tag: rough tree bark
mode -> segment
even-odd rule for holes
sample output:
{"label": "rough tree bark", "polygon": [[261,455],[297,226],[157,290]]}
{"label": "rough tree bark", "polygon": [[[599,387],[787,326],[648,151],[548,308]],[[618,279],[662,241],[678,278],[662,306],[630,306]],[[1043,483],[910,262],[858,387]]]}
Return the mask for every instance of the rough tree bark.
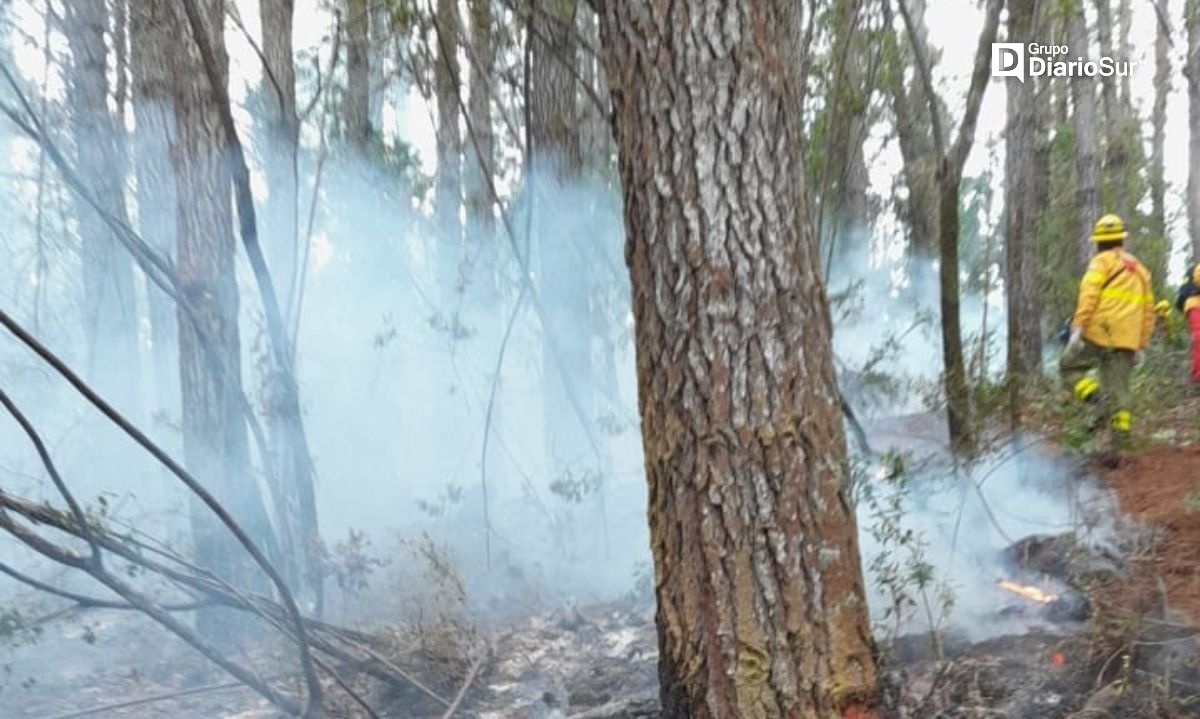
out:
{"label": "rough tree bark", "polygon": [[1185,75],[1187,80],[1189,107],[1188,113],[1189,133],[1188,155],[1189,159],[1189,171],[1187,185],[1187,203],[1190,243],[1193,259],[1200,258],[1200,0],[1187,0],[1185,21],[1187,30],[1187,53],[1185,65]]}
{"label": "rough tree bark", "polygon": [[460,30],[457,3],[453,0],[437,0],[436,12],[437,16],[436,41],[440,45],[433,54],[435,61],[434,73],[437,114],[436,142],[437,152],[437,171],[435,183],[434,207],[439,257],[438,261],[439,281],[443,310],[449,313],[456,305],[455,299],[460,287],[459,270],[463,254],[463,228],[460,216],[463,199],[463,136],[461,127],[462,117],[460,105],[460,74],[458,56]]}
{"label": "rough tree bark", "polygon": [[344,135],[351,148],[360,152],[365,151],[370,134],[369,44],[369,11],[368,0],[346,0],[346,15],[345,19],[347,88],[343,103]]}
{"label": "rough tree bark", "polygon": [[[1038,375],[1041,365],[1041,323],[1037,276],[1037,230],[1039,210],[1042,201],[1038,185],[1038,155],[1044,142],[1042,129],[1039,125],[1038,81],[1030,77],[1023,83],[1011,77],[1007,82],[1007,116],[1005,182],[1005,282],[1007,305],[1007,347],[1006,370],[1008,383],[1010,423],[1014,429],[1019,428],[1026,380]],[[1040,16],[1041,0],[1009,0],[1008,42],[1024,44],[1036,40],[1035,19]]]}
{"label": "rough tree bark", "polygon": [[[1099,180],[1099,157],[1097,143],[1096,83],[1094,78],[1080,77],[1070,80],[1072,107],[1072,119],[1075,132],[1076,198],[1077,231],[1076,244],[1078,249],[1080,267],[1086,266],[1093,251],[1089,238],[1091,229],[1099,214],[1098,184]],[[1088,30],[1081,5],[1077,1],[1071,5],[1067,19],[1068,43],[1074,53],[1087,57],[1091,56]]]}
{"label": "rough tree bark", "polygon": [[[88,356],[88,377],[104,394],[118,402],[126,411],[141,412],[138,389],[140,380],[133,265],[101,214],[88,203],[77,198],[75,204],[82,258],[82,293],[80,304]],[[63,25],[72,55],[67,86],[70,124],[76,147],[76,167],[108,215],[127,222],[124,168],[118,145],[118,133],[124,129],[115,122],[108,105],[108,55],[105,39],[108,17],[105,0],[80,0],[64,5]]]}
{"label": "rough tree bark", "polygon": [[[271,531],[263,502],[250,468],[246,429],[240,409],[241,357],[238,324],[239,297],[235,274],[235,241],[232,228],[231,173],[218,106],[195,43],[177,41],[190,36],[184,9],[169,2],[174,43],[170,53],[176,124],[172,155],[177,195],[190,201],[177,203],[177,270],[183,290],[212,343],[219,367],[212,366],[196,332],[181,310],[179,328],[184,457],[189,470],[206,486],[255,540],[264,543]],[[246,586],[260,586],[237,542],[202,506],[195,506],[191,514],[197,563]],[[221,78],[227,78],[228,61],[223,42],[223,0],[196,0],[215,50]],[[237,627],[202,612],[197,621],[207,635],[228,638]]]}
{"label": "rough tree bark", "polygon": [[546,311],[543,339],[545,455],[550,473],[571,469],[578,475],[592,465],[589,459],[597,448],[590,444],[588,423],[593,420],[593,362],[591,348],[592,309],[590,301],[592,276],[586,260],[590,231],[580,220],[583,204],[578,184],[583,170],[580,119],[576,86],[577,48],[574,30],[579,0],[534,1],[530,26],[531,60],[530,98],[531,173],[527,180],[534,195],[533,242],[540,266],[539,289]]}
{"label": "rough tree bark", "polygon": [[[175,123],[170,64],[163,59],[170,57],[176,38],[172,35],[170,10],[158,1],[140,4],[130,15],[130,56],[132,80],[132,103],[135,122],[133,149],[136,178],[137,215],[140,233],[159,255],[173,261],[176,241],[176,205],[175,184],[170,155]],[[179,405],[179,376],[177,322],[173,300],[153,282],[147,282],[147,293],[156,411],[168,411],[172,417]]]}
{"label": "rough tree bark", "polygon": [[668,4],[639,0],[609,0],[602,7],[601,26],[625,204],[626,256],[632,280],[640,408],[650,503],[651,538],[655,564],[663,717],[830,718],[874,692],[874,668],[852,508],[847,497],[848,465],[832,364],[830,317],[806,205],[800,119],[795,112],[800,80],[788,15],[798,10],[790,0],[704,0]]}

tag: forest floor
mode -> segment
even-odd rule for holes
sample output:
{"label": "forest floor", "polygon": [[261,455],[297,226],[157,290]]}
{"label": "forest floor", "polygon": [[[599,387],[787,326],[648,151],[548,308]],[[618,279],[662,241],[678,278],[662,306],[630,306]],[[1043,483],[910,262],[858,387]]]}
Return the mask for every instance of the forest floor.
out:
{"label": "forest floor", "polygon": [[[1114,469],[1089,462],[1087,471],[1111,491],[1125,520],[1118,569],[1094,571],[1085,557],[1081,573],[1070,542],[1038,537],[1025,558],[1072,587],[1086,603],[1088,619],[968,644],[950,634],[941,638],[938,657],[926,636],[908,636],[890,649],[883,670],[889,713],[898,719],[960,719],[997,716],[1015,719],[1156,718],[1200,717],[1200,420],[1200,395],[1143,379],[1136,446]],[[0,650],[0,719],[152,719],[272,719],[279,716],[266,702],[198,658],[147,620],[129,613],[102,610],[47,624],[32,643]],[[485,719],[638,719],[657,715],[657,643],[650,597],[630,597],[620,601],[535,614],[472,636],[485,639],[486,649],[455,716]],[[448,656],[433,638],[394,657],[408,667],[424,663],[424,677],[442,697],[453,698],[470,673],[471,657]],[[442,717],[447,707],[348,672],[344,676],[385,717]],[[1061,414],[1046,413],[1038,427],[1054,444],[1069,446],[1070,429]],[[295,662],[278,648],[260,647],[251,651],[258,667],[293,667]],[[333,686],[327,688],[333,718],[367,716]]]}

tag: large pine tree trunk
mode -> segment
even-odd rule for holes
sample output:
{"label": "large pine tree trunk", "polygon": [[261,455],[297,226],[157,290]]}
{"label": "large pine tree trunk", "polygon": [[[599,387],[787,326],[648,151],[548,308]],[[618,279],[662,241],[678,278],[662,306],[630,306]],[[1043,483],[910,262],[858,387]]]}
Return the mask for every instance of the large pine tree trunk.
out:
{"label": "large pine tree trunk", "polygon": [[[140,384],[137,317],[132,260],[121,247],[110,226],[98,210],[80,197],[74,201],[81,244],[83,277],[80,303],[88,352],[87,374],[96,387],[126,411],[140,412],[138,388]],[[64,26],[71,52],[68,92],[71,126],[76,148],[76,167],[106,215],[126,223],[124,162],[119,153],[118,134],[125,130],[114,121],[108,105],[108,55],[105,39],[108,16],[105,0],[79,0],[65,5]]]}
{"label": "large pine tree trunk", "polygon": [[365,150],[370,133],[369,48],[369,28],[370,24],[368,0],[346,0],[345,30],[346,34],[346,61],[347,87],[342,110],[345,137],[351,147],[361,152]]}
{"label": "large pine tree trunk", "polygon": [[[218,107],[195,43],[177,41],[191,36],[182,8],[171,5],[174,45],[171,54],[176,123],[173,153],[177,197],[189,199],[177,204],[177,270],[184,293],[211,343],[206,349],[188,317],[181,310],[179,331],[184,455],[189,470],[215,495],[256,541],[267,542],[271,532],[266,511],[250,468],[246,429],[241,411],[241,356],[238,323],[239,300],[234,261],[236,248],[232,225],[231,172]],[[194,505],[192,514],[195,554],[199,564],[237,582],[239,586],[255,586],[246,555],[216,518],[202,506]],[[220,77],[226,82],[228,61],[223,42],[223,0],[196,0],[213,44]],[[199,619],[202,630],[219,637],[236,627],[202,612]]]}
{"label": "large pine tree trunk", "polygon": [[[1010,396],[1010,422],[1015,429],[1019,425],[1026,380],[1037,376],[1041,367],[1041,333],[1037,278],[1037,237],[1038,209],[1042,203],[1038,180],[1038,159],[1043,141],[1039,123],[1038,81],[1028,78],[1024,83],[1010,78],[1007,85],[1007,122],[1005,202],[1005,280],[1007,304],[1007,373]],[[1008,41],[1024,44],[1036,39],[1034,23],[1039,11],[1039,0],[1009,0]]]}
{"label": "large pine tree trunk", "polygon": [[[162,2],[149,2],[139,5],[130,15],[132,91],[135,128],[133,150],[137,185],[136,200],[140,233],[163,258],[174,260],[176,240],[176,208],[175,179],[171,165],[170,150],[175,128],[174,102],[171,84],[171,65],[164,59],[170,56],[177,38],[172,35],[172,20],[169,9]],[[177,322],[173,300],[153,283],[146,283],[155,393],[154,408],[174,416],[179,404],[179,376]]]}
{"label": "large pine tree trunk", "polygon": [[[1080,77],[1070,80],[1073,110],[1072,117],[1075,132],[1076,200],[1077,233],[1075,240],[1079,255],[1080,268],[1086,265],[1093,251],[1089,238],[1092,225],[1099,217],[1098,183],[1099,179],[1099,157],[1097,143],[1096,83],[1094,78]],[[1087,25],[1082,8],[1077,1],[1071,8],[1067,18],[1068,44],[1076,54],[1090,56]]]}
{"label": "large pine tree trunk", "polygon": [[791,0],[706,0],[669,4],[632,0],[609,0],[601,18],[605,66],[612,97],[628,237],[626,255],[632,279],[639,388],[658,608],[661,692],[665,717],[837,718],[846,704],[873,692],[874,668],[852,508],[846,496],[849,473],[832,363],[830,321],[814,236],[806,214],[800,118],[795,113],[800,74],[790,55]]}

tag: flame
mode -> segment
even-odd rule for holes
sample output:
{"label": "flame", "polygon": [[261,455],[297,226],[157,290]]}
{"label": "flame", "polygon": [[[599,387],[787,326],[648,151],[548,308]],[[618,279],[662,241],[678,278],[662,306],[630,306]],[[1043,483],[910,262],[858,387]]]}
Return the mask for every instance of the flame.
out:
{"label": "flame", "polygon": [[1032,601],[1044,604],[1048,604],[1058,599],[1058,595],[1046,592],[1038,587],[1023,585],[1007,580],[1000,580],[997,585],[1005,590]]}

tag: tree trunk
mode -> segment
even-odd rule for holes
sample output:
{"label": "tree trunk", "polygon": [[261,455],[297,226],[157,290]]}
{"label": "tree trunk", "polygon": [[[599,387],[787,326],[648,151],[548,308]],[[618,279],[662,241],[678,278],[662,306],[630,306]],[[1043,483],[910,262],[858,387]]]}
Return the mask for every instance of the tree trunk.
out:
{"label": "tree trunk", "polygon": [[[271,533],[266,511],[250,468],[246,431],[241,412],[241,355],[238,322],[239,297],[235,273],[235,241],[232,228],[231,169],[225,150],[227,141],[219,119],[219,109],[195,43],[177,41],[190,35],[183,9],[170,4],[175,42],[171,57],[176,121],[173,157],[177,196],[189,201],[177,203],[177,270],[183,290],[212,343],[207,353],[190,321],[181,310],[179,328],[184,457],[189,470],[209,489],[256,541],[266,542]],[[197,562],[243,587],[261,585],[240,546],[209,511],[196,503],[191,514]],[[197,0],[214,48],[222,81],[226,81],[228,62],[223,41],[223,0]],[[209,636],[225,637],[235,629],[228,621],[218,622],[211,614],[201,613],[197,622]]]}
{"label": "tree trunk", "polygon": [[1186,20],[1188,48],[1185,70],[1188,86],[1189,108],[1188,112],[1189,132],[1189,170],[1187,186],[1187,201],[1189,232],[1193,260],[1200,257],[1200,2],[1196,0],[1186,0]]}
{"label": "tree trunk", "polygon": [[1167,238],[1165,207],[1165,137],[1167,102],[1172,89],[1171,80],[1170,39],[1164,21],[1156,21],[1154,92],[1154,97],[1151,117],[1152,133],[1151,154],[1149,177],[1152,210],[1151,217],[1153,232],[1157,237]]}
{"label": "tree trunk", "polygon": [[351,148],[360,152],[365,151],[370,136],[369,47],[369,11],[368,0],[346,0],[346,59],[347,89],[343,104],[343,120],[345,137]]}
{"label": "tree trunk", "polygon": [[[101,214],[82,198],[76,198],[75,207],[80,237],[83,273],[81,307],[88,354],[87,375],[101,393],[126,411],[140,414],[139,393],[140,374],[137,335],[137,312],[132,261]],[[108,19],[105,0],[79,0],[65,5],[64,26],[71,52],[68,98],[70,121],[76,149],[76,168],[106,214],[126,223],[124,164],[119,155],[118,134],[125,130],[114,121],[108,105],[108,62],[105,35]]]}
{"label": "tree trunk", "polygon": [[[1079,77],[1069,80],[1073,108],[1072,117],[1075,133],[1077,242],[1080,270],[1088,263],[1093,251],[1089,238],[1092,226],[1099,216],[1099,198],[1098,193],[1099,163],[1097,145],[1097,118],[1096,113],[1095,78]],[[1069,47],[1080,49],[1071,51],[1086,57],[1090,56],[1087,26],[1082,7],[1077,3],[1071,7],[1067,20]]]}
{"label": "tree trunk", "polygon": [[574,32],[578,0],[534,1],[530,41],[532,45],[530,89],[531,169],[529,180],[535,197],[533,246],[537,249],[539,290],[546,313],[543,331],[543,376],[546,469],[554,476],[570,470],[577,478],[594,467],[595,450],[589,437],[593,420],[591,272],[586,259],[592,234],[580,217],[583,205],[578,186],[583,168],[580,122],[582,115],[577,105],[575,72],[577,49]]}
{"label": "tree trunk", "polygon": [[[1023,403],[1022,389],[1041,371],[1041,326],[1037,279],[1037,221],[1042,199],[1038,186],[1038,155],[1044,143],[1039,122],[1038,81],[1028,77],[1024,83],[1011,78],[1007,82],[1007,111],[1005,205],[1005,282],[1007,306],[1007,374],[1011,427],[1018,430]],[[1008,29],[1009,42],[1025,44],[1036,39],[1035,18],[1039,17],[1039,0],[1009,0]]]}
{"label": "tree trunk", "polygon": [[651,537],[655,565],[663,716],[831,719],[852,703],[872,697],[875,677],[853,511],[847,497],[849,472],[832,362],[830,320],[813,231],[806,212],[800,119],[795,112],[800,69],[789,60],[788,14],[797,11],[791,0],[705,0],[667,5],[637,0],[609,0],[601,18],[604,61],[612,98],[628,235],[626,253],[633,289],[640,410],[649,490]]}
{"label": "tree trunk", "polygon": [[462,116],[460,105],[460,75],[458,59],[459,38],[460,32],[456,0],[437,0],[437,32],[434,69],[437,110],[436,144],[438,161],[435,188],[434,205],[438,247],[439,288],[441,292],[443,311],[450,313],[456,305],[455,299],[461,284],[459,274],[463,253],[463,228],[460,216],[463,199],[463,139],[461,126]]}
{"label": "tree trunk", "polygon": [[[911,83],[905,83],[905,71],[913,65],[912,52],[903,53],[904,63],[882,68],[889,93],[902,160],[902,170],[908,196],[903,209],[909,232],[909,265],[914,287],[918,294],[925,289],[931,278],[930,263],[935,253],[938,234],[938,190],[935,176],[938,158],[938,152],[932,136],[928,102],[923,101],[920,87],[910,88]],[[911,2],[911,12],[918,27],[915,42],[923,42],[924,35],[922,21],[924,9],[924,1]],[[885,24],[890,28],[893,22],[890,2],[884,2]],[[889,40],[895,42],[895,36],[889,34]]]}
{"label": "tree trunk", "polygon": [[387,58],[392,46],[392,24],[390,0],[369,0],[370,4],[369,38],[370,48],[368,63],[368,87],[369,127],[381,129],[383,121],[383,110],[386,100],[387,81],[385,73],[388,67]]}
{"label": "tree trunk", "polygon": [[[137,11],[130,13],[131,57],[133,108],[136,130],[134,136],[134,155],[137,184],[137,211],[140,234],[163,257],[174,262],[176,239],[176,206],[175,183],[170,154],[175,125],[170,63],[164,60],[173,52],[176,39],[172,32],[172,20],[169,9],[161,1],[139,4]],[[179,405],[179,371],[177,322],[173,300],[154,283],[147,282],[147,295],[155,394],[155,411],[164,411],[174,417]]]}
{"label": "tree trunk", "polygon": [[[814,196],[817,201],[814,210],[827,277],[836,258],[853,249],[863,250],[870,236],[871,212],[869,193],[870,178],[863,147],[871,120],[867,112],[874,89],[870,82],[874,77],[863,64],[870,48],[862,33],[863,9],[859,0],[838,4],[835,11],[829,84],[829,93],[825,139],[821,154],[821,172]],[[865,267],[850,268],[852,275]]]}
{"label": "tree trunk", "polygon": [[299,123],[296,106],[295,70],[293,56],[293,0],[259,0],[262,34],[262,49],[265,61],[262,89],[266,129],[266,149],[264,163],[268,192],[264,216],[264,233],[268,263],[279,284],[286,310],[290,309],[298,274],[298,207],[297,162]]}
{"label": "tree trunk", "polygon": [[468,5],[470,14],[470,58],[468,114],[468,125],[471,136],[467,144],[464,165],[464,188],[468,222],[468,239],[478,247],[472,254],[477,258],[478,270],[475,275],[480,296],[494,303],[496,299],[496,264],[499,259],[491,187],[495,177],[495,138],[491,113],[493,76],[496,58],[493,37],[493,21],[492,0],[470,0]]}

